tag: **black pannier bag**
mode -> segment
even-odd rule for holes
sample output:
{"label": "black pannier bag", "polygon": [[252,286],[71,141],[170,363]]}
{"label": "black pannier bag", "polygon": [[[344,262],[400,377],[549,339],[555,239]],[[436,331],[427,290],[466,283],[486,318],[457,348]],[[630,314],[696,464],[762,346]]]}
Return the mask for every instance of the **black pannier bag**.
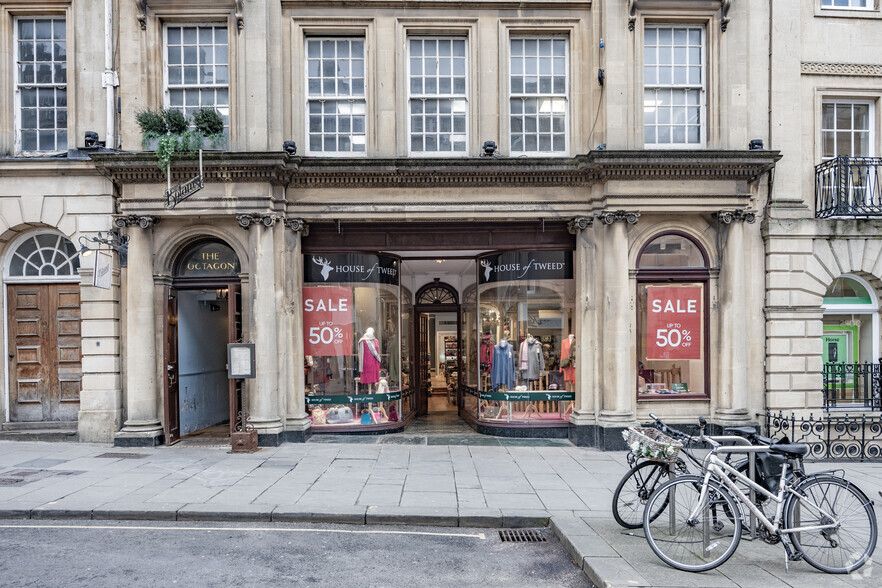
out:
{"label": "black pannier bag", "polygon": [[756,470],[757,482],[764,487],[770,492],[777,493],[778,484],[784,464],[788,458],[782,455],[767,453],[756,453]]}

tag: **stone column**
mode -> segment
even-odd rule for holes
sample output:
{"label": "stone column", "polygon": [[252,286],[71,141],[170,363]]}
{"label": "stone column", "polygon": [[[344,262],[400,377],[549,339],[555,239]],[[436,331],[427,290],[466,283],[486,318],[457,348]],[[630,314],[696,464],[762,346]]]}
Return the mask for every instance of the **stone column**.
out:
{"label": "stone column", "polygon": [[303,306],[302,302],[303,272],[302,237],[308,236],[308,227],[301,219],[287,219],[284,225],[292,230],[285,232],[285,245],[283,261],[287,268],[286,279],[284,284],[286,307],[286,319],[289,355],[287,359],[293,368],[291,372],[293,381],[288,383],[287,389],[285,427],[285,440],[289,442],[302,442],[309,438],[311,423],[305,410],[305,380],[303,367],[305,361],[303,339]]}
{"label": "stone column", "polygon": [[727,226],[728,232],[723,251],[719,290],[720,306],[720,373],[717,403],[716,418],[723,427],[750,422],[749,405],[747,309],[746,302],[749,297],[744,260],[745,256],[744,223],[755,223],[755,212],[736,210],[717,213],[720,230]]}
{"label": "stone column", "polygon": [[241,215],[236,217],[241,227],[250,230],[249,247],[253,255],[253,295],[252,316],[248,322],[252,331],[245,336],[255,343],[255,378],[246,393],[246,401],[249,423],[258,431],[258,442],[260,446],[277,446],[281,441],[282,424],[279,397],[279,361],[277,333],[280,312],[276,304],[275,254],[273,244],[273,228],[278,217],[268,215]]}
{"label": "stone column", "polygon": [[569,437],[574,444],[582,446],[595,446],[597,442],[596,435],[596,399],[597,384],[596,361],[597,356],[596,305],[594,298],[595,266],[595,247],[590,235],[594,219],[589,217],[577,217],[568,224],[569,231],[575,235],[576,245],[574,254],[575,306],[573,317],[574,332],[576,339],[576,380],[574,409],[570,417]]}
{"label": "stone column", "polygon": [[162,442],[163,431],[159,416],[161,393],[157,377],[156,325],[155,321],[156,307],[153,267],[153,226],[157,220],[153,217],[138,217],[134,215],[115,219],[116,227],[132,226],[128,233],[128,253],[127,257],[125,309],[126,317],[125,392],[127,417],[122,429],[115,437],[115,446],[153,446]]}
{"label": "stone column", "polygon": [[602,268],[602,325],[599,330],[602,336],[603,349],[599,352],[602,358],[601,409],[598,420],[599,446],[605,449],[625,449],[625,444],[620,432],[626,427],[635,424],[636,380],[632,349],[632,331],[630,327],[632,321],[631,294],[629,279],[629,248],[627,225],[636,225],[640,212],[619,210],[614,212],[606,211],[595,213],[599,221],[608,228],[604,240]]}

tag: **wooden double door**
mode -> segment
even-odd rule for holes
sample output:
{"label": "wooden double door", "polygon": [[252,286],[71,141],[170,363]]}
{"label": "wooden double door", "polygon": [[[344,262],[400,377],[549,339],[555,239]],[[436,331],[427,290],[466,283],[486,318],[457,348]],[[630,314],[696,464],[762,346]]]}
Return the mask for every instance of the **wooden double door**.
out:
{"label": "wooden double door", "polygon": [[76,421],[79,413],[82,372],[82,355],[80,290],[79,283],[67,284],[11,284],[7,286],[9,386],[9,422],[35,422]]}

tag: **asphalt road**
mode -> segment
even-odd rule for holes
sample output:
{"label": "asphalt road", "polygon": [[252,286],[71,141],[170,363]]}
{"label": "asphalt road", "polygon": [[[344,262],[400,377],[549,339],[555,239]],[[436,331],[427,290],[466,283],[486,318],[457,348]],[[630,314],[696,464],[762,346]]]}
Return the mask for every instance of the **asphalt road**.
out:
{"label": "asphalt road", "polygon": [[4,586],[285,586],[363,586],[367,587],[466,586],[499,587],[591,586],[549,529],[540,530],[546,543],[502,543],[498,530],[461,528],[225,523],[169,523],[92,521],[0,521],[0,583]]}

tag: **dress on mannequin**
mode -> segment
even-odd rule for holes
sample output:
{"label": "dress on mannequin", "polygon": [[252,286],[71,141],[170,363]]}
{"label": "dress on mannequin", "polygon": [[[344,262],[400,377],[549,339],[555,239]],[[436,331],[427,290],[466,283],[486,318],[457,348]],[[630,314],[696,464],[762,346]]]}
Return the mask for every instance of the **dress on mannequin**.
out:
{"label": "dress on mannequin", "polygon": [[541,341],[529,336],[525,342],[527,346],[526,350],[527,366],[526,370],[523,370],[521,374],[523,379],[530,381],[540,380],[540,376],[545,369],[545,363]]}
{"label": "dress on mannequin", "polygon": [[571,357],[571,362],[569,367],[560,368],[564,375],[564,382],[575,382],[575,369],[574,365],[575,349],[575,336],[571,334],[561,342],[561,359]]}
{"label": "dress on mannequin", "polygon": [[507,389],[513,389],[515,385],[515,376],[513,352],[512,346],[505,339],[501,339],[494,349],[491,373],[491,384],[494,391],[503,386]]}
{"label": "dress on mannequin", "polygon": [[375,337],[373,328],[368,328],[358,343],[358,349],[360,373],[360,384],[371,384],[379,382],[379,375],[381,362],[379,352],[380,347],[379,340]]}
{"label": "dress on mannequin", "polygon": [[480,353],[479,358],[480,368],[482,372],[490,372],[493,362],[493,353],[494,347],[490,335],[484,335],[480,347]]}

